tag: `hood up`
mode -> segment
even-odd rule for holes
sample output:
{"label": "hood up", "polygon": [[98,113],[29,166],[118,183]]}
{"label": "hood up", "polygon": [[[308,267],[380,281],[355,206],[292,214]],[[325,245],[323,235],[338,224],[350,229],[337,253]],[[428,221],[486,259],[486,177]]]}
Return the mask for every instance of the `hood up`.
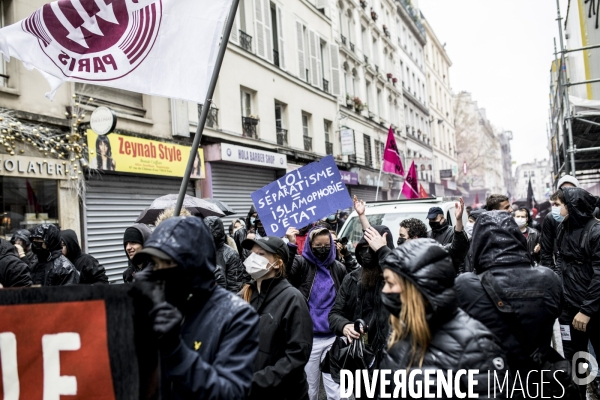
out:
{"label": "hood up", "polygon": [[16,232],[11,239],[10,242],[14,245],[17,239],[18,239],[22,240],[27,248],[31,245],[31,241],[30,236],[31,238],[31,233],[29,230],[25,229],[21,229]]}
{"label": "hood up", "polygon": [[528,252],[526,239],[518,227],[511,214],[505,211],[495,211],[483,212],[476,220],[474,227],[472,240],[468,256],[477,274],[494,267],[509,267],[524,266],[528,267],[532,265],[532,261]]}
{"label": "hood up", "polygon": [[248,213],[245,221],[247,230],[248,229],[255,228],[255,226],[254,225],[250,223],[250,219],[253,214],[258,212],[256,210],[256,209],[254,205],[252,205]]}
{"label": "hood up", "polygon": [[32,238],[40,238],[46,243],[47,249],[49,252],[53,253],[57,251],[62,251],[60,232],[56,226],[52,224],[43,224],[34,228],[31,235]]}
{"label": "hood up", "polygon": [[447,251],[433,239],[413,239],[398,247],[389,254],[381,265],[382,269],[389,269],[412,282],[427,300],[431,307],[430,324],[443,321],[444,319],[451,318],[457,307],[456,295],[453,287],[456,274],[452,261]]}
{"label": "hood up", "polygon": [[[387,243],[387,247],[389,247],[393,251],[395,247],[393,241],[392,233],[387,226],[379,225],[371,226],[382,236],[387,233],[386,239]],[[357,250],[361,247],[367,246],[368,248],[368,243],[363,234],[363,236],[355,246],[355,257],[357,261],[361,266],[363,265],[362,258]]]}
{"label": "hood up", "polygon": [[61,231],[61,239],[65,244],[67,249],[67,253],[66,257],[72,262],[76,260],[81,256],[82,252],[81,248],[79,244],[78,239],[75,232],[70,229]]}
{"label": "hood up", "polygon": [[16,249],[9,241],[2,239],[0,239],[0,258],[2,258],[6,256],[7,255],[13,255],[17,257],[18,257],[18,253]]}
{"label": "hood up", "polygon": [[584,227],[589,220],[593,218],[593,213],[596,206],[596,198],[583,188],[574,188],[570,187],[568,188],[563,188],[562,190],[564,194],[566,202],[566,206],[569,214],[567,220],[569,228],[575,229]]}
{"label": "hood up", "polygon": [[158,226],[144,245],[144,249],[155,248],[165,253],[183,268],[190,286],[190,291],[211,289],[214,283],[214,274],[216,263],[216,252],[212,234],[202,219],[195,217],[173,217],[163,222]]}
{"label": "hood up", "polygon": [[219,217],[212,216],[204,218],[204,222],[210,230],[215,243],[216,247],[219,248],[227,242],[227,238],[222,220]]}

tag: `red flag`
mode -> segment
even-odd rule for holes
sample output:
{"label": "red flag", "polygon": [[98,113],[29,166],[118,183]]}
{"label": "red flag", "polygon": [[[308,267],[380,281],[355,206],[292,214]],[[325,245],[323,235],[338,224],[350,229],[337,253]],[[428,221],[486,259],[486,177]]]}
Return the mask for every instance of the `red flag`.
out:
{"label": "red flag", "polygon": [[419,184],[419,198],[428,198],[429,196],[422,185],[423,184]]}
{"label": "red flag", "polygon": [[383,171],[399,175],[404,175],[404,169],[399,155],[399,151],[395,140],[394,133],[391,127],[389,129],[387,141],[383,157]]}
{"label": "red flag", "polygon": [[417,173],[415,165],[413,161],[407,175],[403,186],[402,193],[407,199],[414,199],[419,198],[419,189],[418,182]]}

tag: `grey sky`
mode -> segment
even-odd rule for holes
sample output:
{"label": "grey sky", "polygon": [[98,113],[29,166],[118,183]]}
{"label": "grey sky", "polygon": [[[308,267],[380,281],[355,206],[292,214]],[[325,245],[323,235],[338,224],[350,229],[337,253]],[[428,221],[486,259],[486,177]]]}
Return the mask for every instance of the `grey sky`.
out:
{"label": "grey sky", "polygon": [[[549,75],[550,65],[553,58],[553,38],[558,36],[555,0],[419,0],[418,4],[425,17],[429,21],[441,43],[447,43],[446,49],[453,63],[450,73],[451,86],[454,92],[469,91],[480,107],[485,108],[489,119],[496,127],[513,131],[512,151],[513,160],[520,164],[538,159],[548,158],[546,126],[548,119]],[[565,16],[566,0],[561,0],[561,13]]]}

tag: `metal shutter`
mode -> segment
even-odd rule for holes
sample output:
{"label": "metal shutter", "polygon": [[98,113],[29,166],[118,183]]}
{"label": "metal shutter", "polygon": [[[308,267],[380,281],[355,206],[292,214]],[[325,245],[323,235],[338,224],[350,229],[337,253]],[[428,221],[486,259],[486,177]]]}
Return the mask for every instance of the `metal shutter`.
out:
{"label": "metal shutter", "polygon": [[[122,273],[126,269],[128,262],[123,245],[123,235],[125,230],[134,224],[141,211],[150,205],[155,198],[165,195],[179,192],[181,181],[176,179],[107,175],[107,174],[87,180],[88,185],[85,197],[86,234],[87,252],[96,258],[105,268],[110,282],[122,282]],[[191,186],[186,194],[194,196],[194,191]]]}
{"label": "metal shutter", "polygon": [[[350,192],[352,196],[356,195],[359,200],[363,200],[366,202],[370,202],[375,201],[376,197],[376,188],[365,187],[349,186]],[[383,194],[381,190],[380,191],[378,200],[382,200]]]}
{"label": "metal shutter", "polygon": [[211,163],[212,177],[212,192],[213,198],[224,202],[230,206],[238,214],[222,218],[227,230],[231,222],[236,219],[246,218],[252,204],[250,194],[259,189],[276,180],[275,170],[260,168],[249,166],[236,166],[234,165]]}

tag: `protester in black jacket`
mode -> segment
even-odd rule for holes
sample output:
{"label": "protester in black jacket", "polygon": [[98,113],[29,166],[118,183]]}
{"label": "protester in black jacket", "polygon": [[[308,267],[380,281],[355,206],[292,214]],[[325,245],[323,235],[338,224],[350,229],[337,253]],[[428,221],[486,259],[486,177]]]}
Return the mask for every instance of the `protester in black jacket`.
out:
{"label": "protester in black jacket", "polygon": [[449,225],[443,214],[443,210],[439,207],[431,207],[428,212],[427,219],[429,219],[429,224],[432,230],[428,233],[428,237],[433,239],[442,245],[446,245],[451,243],[453,239],[454,231],[453,227]]}
{"label": "protester in black jacket", "polygon": [[100,265],[97,259],[90,255],[82,252],[76,233],[72,230],[69,229],[61,231],[61,238],[63,251],[63,255],[67,257],[73,264],[80,274],[79,284],[108,284],[108,278],[104,267]]}
{"label": "protester in black jacket", "polygon": [[[338,336],[346,336],[349,341],[359,338],[359,333],[354,330],[354,322],[361,318],[366,324],[365,331],[367,343],[378,356],[376,360],[376,369],[382,352],[385,347],[389,331],[388,319],[389,313],[382,303],[380,294],[384,284],[382,272],[378,259],[364,237],[356,244],[355,251],[357,260],[362,267],[345,277],[337,294],[335,303],[328,317],[331,330]],[[391,231],[386,226],[374,226],[373,228],[382,235],[386,236],[388,249],[393,250],[394,246]]]}
{"label": "protester in black jacket", "polygon": [[147,266],[143,264],[137,265],[132,262],[134,256],[143,249],[145,241],[149,238],[152,232],[147,225],[139,223],[127,228],[124,234],[123,243],[126,254],[128,258],[128,267],[123,273],[123,279],[125,283],[132,283],[135,274],[142,271]]}
{"label": "protester in black jacket", "polygon": [[[551,198],[553,207],[560,207],[560,214],[564,219],[558,229],[557,236],[557,242],[558,254],[557,265],[562,278],[565,303],[559,321],[563,335],[563,348],[566,358],[570,359],[574,354],[580,351],[587,351],[589,340],[597,354],[600,347],[600,224],[592,215],[595,210],[596,198],[582,188],[564,188],[558,190]],[[596,395],[600,397],[600,391],[597,383],[595,387]],[[584,362],[583,358],[579,358],[578,363]],[[582,396],[586,393],[582,385]]]}
{"label": "protester in black jacket", "polygon": [[55,225],[49,224],[43,224],[34,228],[31,235],[32,241],[32,249],[38,259],[38,263],[31,268],[32,285],[53,286],[61,286],[79,283],[80,275],[74,266],[62,253],[62,249],[59,229]]}
{"label": "protester in black jacket", "polygon": [[242,289],[242,296],[258,313],[260,318],[259,329],[259,352],[254,363],[254,374],[249,399],[264,399],[301,400],[308,399],[308,385],[304,368],[309,359],[312,348],[313,337],[312,322],[305,299],[286,279],[286,265],[289,260],[288,246],[280,238],[269,236],[256,240],[247,239],[242,245],[253,254],[246,260],[247,268],[254,280]]}
{"label": "protester in black jacket", "polygon": [[526,238],[528,251],[533,261],[537,264],[540,260],[540,252],[541,248],[540,241],[540,233],[535,229],[529,226],[529,221],[531,220],[531,216],[530,212],[527,208],[521,207],[514,212],[514,218],[516,223],[520,230]]}
{"label": "protester in black jacket", "polygon": [[18,252],[19,258],[23,261],[27,263],[30,268],[37,264],[37,256],[33,252],[31,248],[31,233],[28,229],[23,229],[17,231],[13,236],[9,242],[14,245]]}
{"label": "protester in black jacket", "polygon": [[[474,377],[477,382],[473,391],[481,398],[505,398],[500,393],[499,382],[502,382],[506,373],[505,356],[492,333],[481,323],[457,307],[456,296],[454,289],[455,271],[448,253],[433,239],[414,239],[387,254],[380,262],[384,272],[385,284],[381,299],[392,315],[390,319],[392,330],[390,338],[388,354],[381,364],[380,369],[400,370],[421,368],[442,370],[445,374],[449,370],[480,370]],[[437,394],[437,385],[436,374],[431,377],[434,385],[429,393]],[[467,384],[466,380],[460,380],[460,390],[467,393]],[[494,376],[498,377],[498,382],[494,380]],[[492,394],[496,388],[496,397]],[[426,397],[422,394],[417,398]]]}
{"label": "protester in black jacket", "polygon": [[[502,346],[507,355],[508,363],[514,378],[518,371],[521,378],[532,370],[542,370],[541,366],[530,357],[535,349],[530,349],[530,343],[535,343],[541,355],[547,359],[551,359],[557,355],[550,347],[554,323],[560,312],[561,300],[561,289],[559,279],[550,269],[543,267],[534,268],[532,259],[527,249],[527,241],[510,214],[503,211],[491,211],[484,213],[477,218],[469,256],[475,272],[462,274],[457,278],[455,287],[458,297],[459,307],[482,323],[499,338]],[[498,284],[494,286],[500,297],[510,293],[510,298],[492,299],[486,290],[481,280],[487,281]],[[540,383],[541,375],[537,373],[529,379],[530,384]],[[502,308],[506,304],[510,304],[514,313],[509,313],[510,309]],[[521,339],[519,332],[526,336]]]}
{"label": "protester in black jacket", "polygon": [[236,294],[241,290],[243,285],[249,282],[250,278],[245,270],[241,260],[237,252],[232,248],[226,244],[227,237],[225,231],[223,223],[219,217],[208,217],[203,220],[210,230],[216,247],[216,263],[224,278],[224,287],[228,290]]}
{"label": "protester in black jacket", "polygon": [[11,243],[3,239],[0,239],[0,285],[5,288],[12,287],[27,287],[32,285],[32,281],[28,265],[18,257],[17,251]]}
{"label": "protester in black jacket", "polygon": [[[311,400],[316,400],[318,393],[321,374],[320,369],[320,363],[323,355],[329,350],[335,339],[335,335],[329,328],[328,315],[335,302],[336,295],[346,274],[346,267],[336,260],[336,248],[332,236],[327,228],[317,226],[310,230],[301,256],[297,256],[297,250],[295,234],[299,232],[293,228],[288,229],[286,235],[289,241],[290,259],[288,263],[289,279],[290,283],[299,290],[306,300],[312,320],[314,339],[310,359],[306,367],[307,378],[309,386],[309,396]],[[322,373],[323,382],[329,399],[339,398],[339,384],[333,381],[329,373]]]}
{"label": "protester in black jacket", "polygon": [[135,255],[133,262],[138,265],[150,262],[150,266],[135,278],[164,282],[165,301],[156,305],[150,314],[158,341],[161,358],[161,381],[162,399],[212,399],[229,400],[244,399],[251,385],[254,360],[258,350],[258,317],[253,309],[240,298],[217,285],[214,279],[215,249],[211,233],[201,219],[196,217],[173,217],[162,222],[145,243],[144,249]]}

